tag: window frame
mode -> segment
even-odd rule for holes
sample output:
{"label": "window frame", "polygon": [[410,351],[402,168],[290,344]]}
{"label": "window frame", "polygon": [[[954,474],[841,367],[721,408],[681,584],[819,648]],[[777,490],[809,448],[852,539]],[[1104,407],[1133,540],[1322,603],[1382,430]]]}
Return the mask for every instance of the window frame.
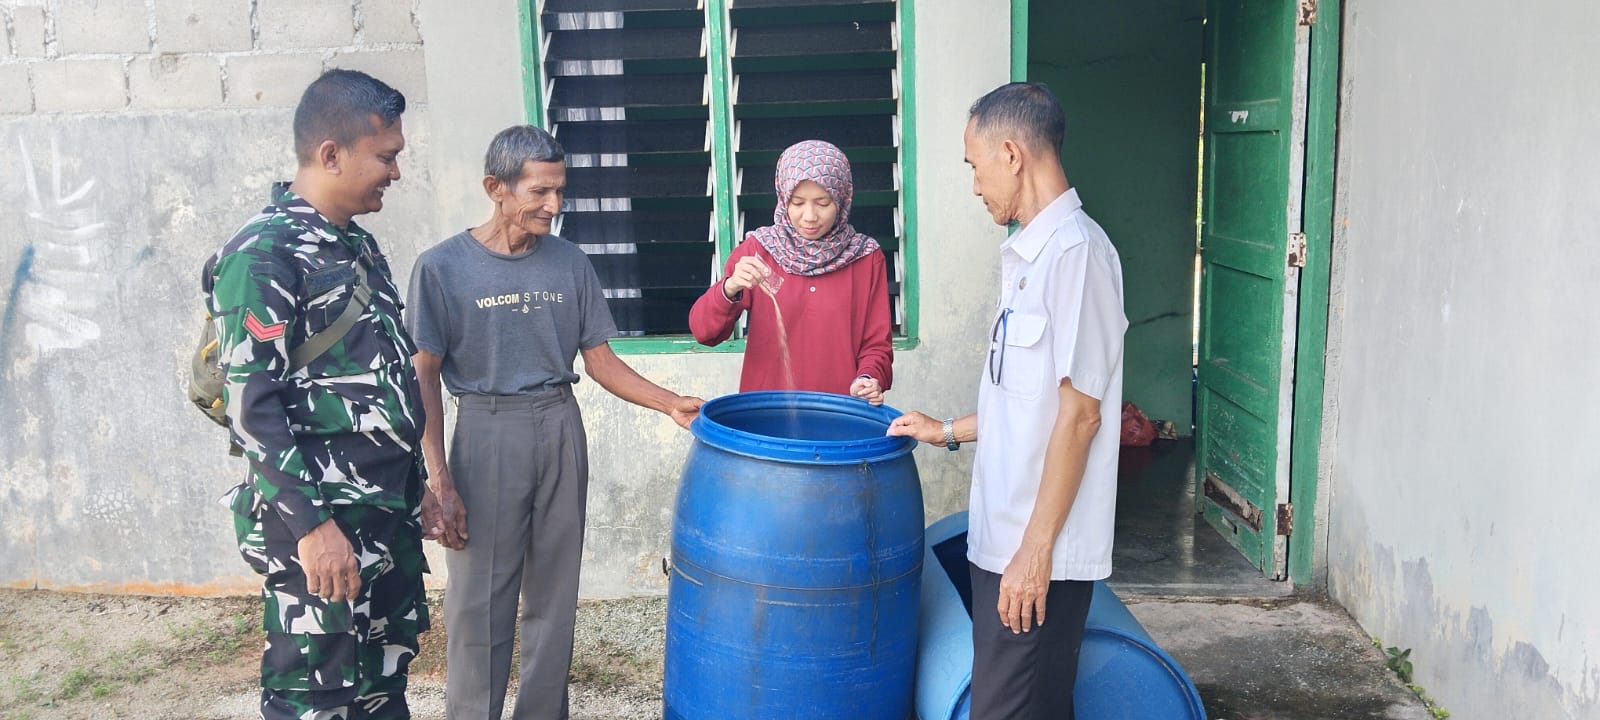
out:
{"label": "window frame", "polygon": [[[918,218],[916,184],[916,126],[915,25],[913,0],[896,0],[898,40],[896,67],[900,88],[896,118],[899,133],[900,209],[903,232],[897,257],[902,269],[900,299],[904,306],[903,334],[892,336],[894,350],[908,350],[919,346]],[[712,202],[719,227],[730,230],[717,233],[713,274],[715,278],[738,241],[733,230],[737,220],[738,189],[733,186],[735,161],[732,143],[734,116],[730,95],[732,63],[728,42],[729,0],[706,0],[707,68],[711,94],[709,111],[712,137],[712,167],[716,189]],[[518,10],[525,117],[529,123],[547,128],[540,31],[538,15],[543,0],[518,0]],[[714,347],[703,346],[687,333],[650,336],[612,338],[610,344],[619,355],[643,355],[744,352],[746,343],[742,337],[731,338]]]}

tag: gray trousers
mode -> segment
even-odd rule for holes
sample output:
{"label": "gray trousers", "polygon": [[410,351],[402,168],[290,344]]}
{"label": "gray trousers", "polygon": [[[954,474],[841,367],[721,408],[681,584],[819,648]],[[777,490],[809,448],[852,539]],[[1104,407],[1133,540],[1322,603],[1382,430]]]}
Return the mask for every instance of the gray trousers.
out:
{"label": "gray trousers", "polygon": [[568,713],[567,681],[571,663],[588,478],[587,444],[580,411],[568,385],[535,395],[511,397],[461,396],[449,460],[452,477],[466,509],[468,541],[464,550],[446,552],[448,575],[444,606],[447,635],[447,715],[453,720],[500,720],[510,671],[514,631],[521,627],[520,678],[512,717],[518,720],[566,720]]}

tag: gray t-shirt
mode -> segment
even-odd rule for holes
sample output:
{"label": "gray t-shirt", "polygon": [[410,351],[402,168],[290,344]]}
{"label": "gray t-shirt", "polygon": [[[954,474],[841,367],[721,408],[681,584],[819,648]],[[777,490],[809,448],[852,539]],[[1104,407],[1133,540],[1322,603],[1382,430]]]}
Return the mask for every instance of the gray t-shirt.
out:
{"label": "gray t-shirt", "polygon": [[585,252],[554,234],[541,237],[531,249],[513,256],[491,252],[467,232],[462,232],[421,253],[413,269],[406,313],[407,326],[418,347],[441,356],[443,385],[451,394],[519,395],[550,386],[577,382],[574,363],[578,350],[593,348],[615,336],[616,329],[597,276]]}

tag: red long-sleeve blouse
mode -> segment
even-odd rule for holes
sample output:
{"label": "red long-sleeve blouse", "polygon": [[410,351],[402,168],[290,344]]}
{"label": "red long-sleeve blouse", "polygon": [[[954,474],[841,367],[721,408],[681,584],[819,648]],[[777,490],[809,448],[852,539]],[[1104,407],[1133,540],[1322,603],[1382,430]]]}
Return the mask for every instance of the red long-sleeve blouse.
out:
{"label": "red long-sleeve blouse", "polygon": [[[864,374],[877,380],[885,391],[891,387],[893,356],[885,255],[879,250],[837,270],[816,277],[787,274],[753,236],[748,236],[729,256],[722,276],[694,303],[689,316],[690,329],[700,344],[714,346],[729,338],[741,313],[750,313],[740,391],[794,389],[847,394],[854,379]],[[787,335],[789,381],[780,344],[778,312],[770,295],[759,289],[744,291],[732,302],[723,294],[722,283],[740,258],[753,254],[784,279],[776,295]]]}

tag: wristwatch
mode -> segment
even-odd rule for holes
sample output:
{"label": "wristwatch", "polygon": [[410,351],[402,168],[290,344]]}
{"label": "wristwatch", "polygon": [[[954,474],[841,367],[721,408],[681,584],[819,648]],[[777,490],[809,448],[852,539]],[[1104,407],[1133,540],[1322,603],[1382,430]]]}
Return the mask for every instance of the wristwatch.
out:
{"label": "wristwatch", "polygon": [[957,451],[961,444],[955,440],[954,429],[954,418],[946,418],[943,422],[943,434],[944,444],[947,450],[952,451]]}

